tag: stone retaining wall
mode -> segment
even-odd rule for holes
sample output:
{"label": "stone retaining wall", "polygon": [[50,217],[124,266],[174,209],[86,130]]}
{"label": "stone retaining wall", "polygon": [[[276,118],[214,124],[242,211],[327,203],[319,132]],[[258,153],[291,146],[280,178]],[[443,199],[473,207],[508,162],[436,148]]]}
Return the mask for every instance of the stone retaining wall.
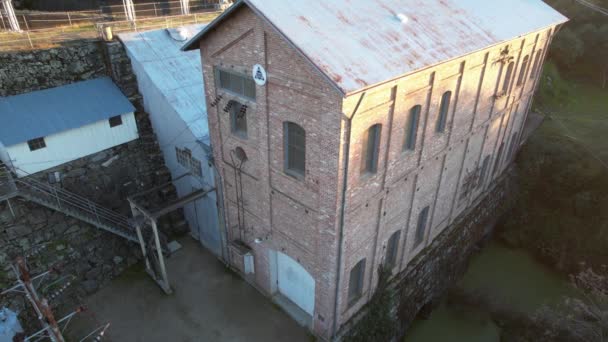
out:
{"label": "stone retaining wall", "polygon": [[[166,167],[149,119],[143,108],[129,59],[121,44],[117,42],[110,43],[84,41],[78,44],[47,50],[0,54],[0,96],[13,95],[109,75],[136,107],[135,116],[140,137],[136,140],[44,171],[32,176],[43,182],[49,182],[49,173],[59,172],[61,181],[53,185],[75,193],[122,214],[131,216],[127,196],[169,181],[171,177]],[[130,266],[137,262],[140,256],[139,246],[104,231],[63,214],[20,198],[14,198],[7,202],[0,202],[0,288],[5,288],[14,283],[15,278],[9,267],[16,256],[32,254],[29,259],[32,273],[36,274],[57,266],[63,272],[50,278],[70,277],[72,284],[57,302],[59,309],[71,310],[87,295],[93,293]],[[188,229],[182,213],[178,211],[161,218],[159,228],[170,235],[182,233]],[[25,310],[28,306],[23,296],[0,297],[0,307],[7,305],[21,314],[22,322],[34,322],[30,329],[37,327],[35,319]],[[176,198],[175,189],[171,187],[145,198],[152,205]]]}

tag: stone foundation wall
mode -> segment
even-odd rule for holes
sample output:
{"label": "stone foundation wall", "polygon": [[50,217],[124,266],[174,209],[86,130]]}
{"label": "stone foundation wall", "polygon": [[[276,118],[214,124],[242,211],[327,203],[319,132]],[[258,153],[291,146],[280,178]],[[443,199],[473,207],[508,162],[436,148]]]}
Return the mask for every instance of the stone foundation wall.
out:
{"label": "stone foundation wall", "polygon": [[0,97],[20,94],[38,90],[50,88],[85,80],[92,79],[108,75],[105,62],[103,56],[101,43],[96,41],[83,41],[82,43],[56,48],[23,52],[0,52]]}
{"label": "stone foundation wall", "polygon": [[[515,176],[509,170],[488,192],[477,200],[477,204],[460,216],[456,223],[449,227],[413,260],[409,264],[404,271],[394,276],[390,281],[388,289],[394,297],[395,304],[391,312],[399,324],[397,340],[402,339],[413,320],[420,314],[428,314],[450,287],[454,285],[466,272],[470,258],[477,249],[480,242],[491,233],[499,217],[505,213],[511,205],[512,194],[516,192]],[[357,323],[365,316],[367,307],[364,307],[342,327],[336,339],[341,340],[357,329]]]}
{"label": "stone foundation wall", "polygon": [[[135,116],[140,137],[136,140],[44,171],[31,176],[43,182],[49,182],[49,173],[58,172],[61,180],[53,185],[73,192],[124,215],[131,216],[127,196],[169,181],[172,177],[166,167],[149,119],[143,108],[130,62],[121,44],[117,42],[110,43],[84,41],[80,44],[54,49],[0,54],[0,96],[13,95],[109,75],[136,107]],[[9,267],[15,257],[28,255],[32,274],[38,274],[54,267],[61,269],[61,274],[52,276],[49,281],[68,276],[72,284],[56,302],[59,311],[72,309],[82,301],[83,297],[96,291],[140,259],[139,246],[92,226],[63,214],[20,198],[14,198],[7,202],[0,202],[0,289],[14,284],[15,278]],[[36,319],[32,316],[24,297],[12,295],[0,298],[0,307],[7,306],[21,313],[21,322],[34,322],[30,329],[37,328]],[[186,232],[188,227],[180,210],[161,218],[159,228],[170,235]],[[145,197],[148,204],[153,205],[176,198],[175,188],[171,187]]]}

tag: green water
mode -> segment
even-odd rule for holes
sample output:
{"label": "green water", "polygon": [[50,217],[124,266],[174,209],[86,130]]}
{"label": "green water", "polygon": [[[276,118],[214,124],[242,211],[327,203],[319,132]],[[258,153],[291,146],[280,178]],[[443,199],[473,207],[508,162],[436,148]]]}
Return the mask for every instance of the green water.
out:
{"label": "green water", "polygon": [[[469,267],[463,279],[458,285],[468,291],[475,291],[508,304],[514,309],[526,313],[532,313],[545,304],[559,303],[564,295],[572,294],[573,292],[566,279],[553,272],[533,258],[523,250],[512,249],[493,241],[485,247],[482,252],[474,256]],[[406,342],[441,342],[445,341],[456,342],[462,341],[479,342],[500,342],[500,329],[491,319],[488,313],[469,308],[465,309],[447,305],[443,302],[431,315],[428,320],[419,320],[414,323],[405,339]]]}

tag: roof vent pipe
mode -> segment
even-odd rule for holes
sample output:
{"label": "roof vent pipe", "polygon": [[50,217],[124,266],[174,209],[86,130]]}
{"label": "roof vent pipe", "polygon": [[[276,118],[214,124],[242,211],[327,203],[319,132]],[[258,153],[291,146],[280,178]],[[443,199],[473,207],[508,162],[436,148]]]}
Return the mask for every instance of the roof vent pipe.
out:
{"label": "roof vent pipe", "polygon": [[401,13],[400,13],[396,15],[397,19],[403,24],[407,24],[409,20],[409,19],[405,14]]}

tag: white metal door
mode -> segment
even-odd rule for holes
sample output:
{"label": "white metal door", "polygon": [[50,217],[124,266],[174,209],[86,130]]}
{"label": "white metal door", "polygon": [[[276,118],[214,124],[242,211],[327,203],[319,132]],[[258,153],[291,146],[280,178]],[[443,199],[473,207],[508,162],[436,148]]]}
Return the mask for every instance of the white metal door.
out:
{"label": "white metal door", "polygon": [[277,279],[279,292],[289,299],[303,310],[312,316],[314,311],[315,287],[315,282],[313,277],[298,263],[285,254],[277,252],[277,263],[278,275]]}

